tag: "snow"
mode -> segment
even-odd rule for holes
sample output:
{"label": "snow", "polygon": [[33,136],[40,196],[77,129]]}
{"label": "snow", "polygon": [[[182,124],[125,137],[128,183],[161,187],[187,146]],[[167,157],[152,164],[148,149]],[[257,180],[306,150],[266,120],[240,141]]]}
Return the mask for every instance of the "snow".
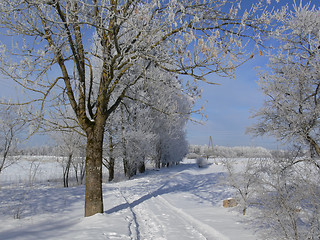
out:
{"label": "snow", "polygon": [[[185,160],[181,165],[158,171],[150,170],[130,180],[103,184],[105,213],[83,218],[85,186],[75,186],[68,188],[61,188],[61,182],[56,181],[52,182],[49,178],[58,179],[62,172],[57,163],[42,160],[38,167],[38,175],[31,186],[28,177],[31,161],[23,161],[6,169],[0,176],[1,183],[0,198],[0,239],[84,239],[106,239],[169,240],[205,239],[214,240],[248,240],[259,239],[250,225],[244,221],[247,217],[242,215],[235,210],[222,207],[222,200],[232,197],[232,190],[221,184],[219,179],[226,173],[221,165],[212,164],[205,168],[198,168],[194,160]],[[13,181],[15,173],[17,178],[15,183],[8,184],[9,180]]]}

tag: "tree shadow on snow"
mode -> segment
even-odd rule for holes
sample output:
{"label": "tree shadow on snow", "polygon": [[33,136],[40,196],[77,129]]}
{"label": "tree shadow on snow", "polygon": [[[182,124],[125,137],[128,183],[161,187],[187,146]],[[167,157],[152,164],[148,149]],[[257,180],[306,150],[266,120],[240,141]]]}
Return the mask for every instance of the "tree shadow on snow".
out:
{"label": "tree shadow on snow", "polygon": [[[196,164],[184,164],[181,171],[177,173],[178,170],[167,171],[168,175],[166,174],[162,177],[160,172],[155,178],[163,177],[158,183],[150,184],[150,189],[157,189],[146,193],[145,184],[141,183],[130,187],[129,191],[135,195],[143,195],[130,203],[123,203],[104,212],[110,214],[115,213],[128,208],[132,208],[154,197],[160,196],[171,193],[191,193],[192,200],[200,204],[205,202],[215,206],[221,203],[223,199],[230,197],[230,194],[226,191],[226,186],[224,186],[220,183],[220,179],[225,176],[226,173],[222,172],[206,173],[208,174],[200,173],[205,169],[196,167]],[[172,172],[176,173],[170,176]],[[193,171],[188,172],[189,169]]]}
{"label": "tree shadow on snow", "polygon": [[2,189],[0,193],[0,215],[6,216],[18,219],[28,217],[30,217],[41,214],[51,214],[55,213],[72,211],[72,208],[69,208],[74,204],[83,201],[84,192],[85,190],[84,185],[79,187],[63,188],[48,188],[44,187],[34,188],[23,187],[23,188],[6,189]]}
{"label": "tree shadow on snow", "polygon": [[82,212],[73,211],[79,208],[78,205],[82,205],[84,193],[84,186],[67,188],[47,188],[42,186],[38,188],[31,188],[25,187],[10,189],[2,189],[0,192],[0,215],[6,219],[3,223],[4,225],[2,230],[0,230],[0,239],[39,239],[39,235],[43,239],[61,239],[66,233],[71,231],[70,228],[79,223]]}
{"label": "tree shadow on snow", "polygon": [[4,239],[8,240],[12,239],[39,239],[40,235],[42,239],[62,239],[66,233],[67,230],[70,234],[70,227],[76,225],[80,220],[75,220],[71,218],[68,219],[60,220],[59,221],[55,220],[49,220],[43,221],[34,225],[34,223],[31,227],[29,223],[25,225],[27,226],[21,225],[12,229],[0,232],[0,239]]}

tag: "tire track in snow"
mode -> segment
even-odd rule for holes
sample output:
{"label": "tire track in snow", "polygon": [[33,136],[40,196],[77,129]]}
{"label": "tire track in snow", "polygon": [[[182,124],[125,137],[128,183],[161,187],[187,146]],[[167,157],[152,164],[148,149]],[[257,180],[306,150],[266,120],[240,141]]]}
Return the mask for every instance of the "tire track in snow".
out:
{"label": "tire track in snow", "polygon": [[142,239],[155,240],[166,240],[168,239],[164,237],[166,232],[163,226],[163,224],[159,219],[157,215],[152,211],[151,210],[148,203],[151,200],[147,200],[147,201],[142,203],[142,204],[135,206],[136,213],[138,214],[141,228],[140,227]]}
{"label": "tire track in snow", "polygon": [[[186,221],[199,233],[206,239],[209,240],[229,240],[229,238],[218,231],[212,227],[201,221],[195,218],[181,209],[176,207],[171,204],[160,195],[155,195],[149,190],[149,194],[153,196],[153,199],[158,199],[158,202],[160,202],[168,208],[172,210],[175,214],[179,216]],[[185,172],[184,170],[179,172],[178,172],[168,177],[167,182],[163,184],[159,187],[153,192],[156,192],[163,188],[168,184],[170,180]]]}
{"label": "tire track in snow", "polygon": [[125,201],[128,206],[128,208],[130,211],[132,215],[132,219],[128,218],[129,220],[129,224],[128,226],[130,238],[133,240],[140,240],[140,232],[139,227],[140,227],[138,222],[136,213],[135,212],[131,206],[131,205],[127,198],[119,188],[119,191],[121,195]]}
{"label": "tire track in snow", "polygon": [[[154,197],[150,199],[147,205],[149,205],[149,212],[152,212],[156,216],[157,216],[159,221],[162,226],[166,226],[166,238],[163,239],[191,239],[204,240],[208,240],[203,234],[188,221],[186,221],[184,217],[177,213],[172,211],[172,209],[167,207],[163,202],[159,201],[159,197]],[[186,231],[182,233],[180,230],[182,229]]]}
{"label": "tire track in snow", "polygon": [[181,209],[176,207],[171,204],[161,196],[157,196],[158,201],[162,202],[166,207],[170,209],[177,214],[191,225],[200,233],[206,238],[204,239],[213,240],[229,240],[229,238],[222,234],[220,232],[208,225],[188,214],[184,211]]}
{"label": "tire track in snow", "polygon": [[[174,212],[160,201],[159,202],[158,197],[153,197],[133,207],[127,197],[126,197],[122,191],[121,194],[127,203],[129,209],[133,216],[133,218],[129,224],[131,239],[135,239],[132,229],[132,225],[136,226],[136,233],[137,231],[136,239],[147,240],[165,240],[186,239],[209,240],[213,239],[208,239],[189,222],[185,220],[183,216]],[[180,232],[181,229],[185,229],[184,233]],[[184,234],[185,236],[182,238],[177,238]],[[176,228],[177,225],[180,225],[180,228]],[[133,196],[130,193],[129,196]]]}
{"label": "tire track in snow", "polygon": [[[130,238],[140,240],[160,240],[177,239],[218,240],[228,240],[229,238],[207,224],[195,218],[181,209],[176,207],[170,203],[163,197],[162,198],[163,191],[171,180],[185,171],[182,171],[167,177],[167,181],[163,182],[157,182],[160,184],[157,187],[148,185],[144,187],[145,191],[137,190],[135,187],[141,184],[140,179],[136,179],[130,187],[126,186],[124,190],[119,187],[119,191],[126,203],[127,207],[130,211],[132,215],[132,219],[129,218],[129,224]],[[177,233],[177,229],[185,229],[186,231],[181,234]],[[167,193],[169,197],[171,193]],[[179,225],[180,228],[175,227]]]}
{"label": "tire track in snow", "polygon": [[[135,200],[129,201],[129,197],[136,196],[140,197],[141,196],[131,194],[127,189],[124,195],[124,191],[119,189],[120,194],[126,202],[127,207],[130,211],[132,215],[132,219],[128,218],[129,220],[129,227],[128,225],[130,237],[133,240],[166,240],[166,238],[163,238],[163,230],[161,226],[161,222],[157,220],[157,218],[149,209],[144,203],[138,204],[139,205],[134,204]],[[152,215],[150,218],[150,214]],[[132,229],[133,227],[134,225],[134,229]]]}

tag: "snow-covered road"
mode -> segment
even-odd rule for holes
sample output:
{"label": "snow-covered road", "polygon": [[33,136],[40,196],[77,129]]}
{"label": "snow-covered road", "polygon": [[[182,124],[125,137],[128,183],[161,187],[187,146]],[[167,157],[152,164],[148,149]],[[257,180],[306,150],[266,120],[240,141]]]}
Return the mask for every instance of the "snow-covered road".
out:
{"label": "snow-covered road", "polygon": [[170,240],[201,239],[223,240],[228,239],[256,239],[250,231],[246,229],[241,220],[241,216],[222,207],[222,200],[229,195],[225,191],[225,187],[219,184],[219,178],[223,173],[221,166],[214,165],[210,165],[209,168],[199,169],[193,164],[186,164],[174,168],[162,170],[161,172],[152,172],[127,182],[121,182],[116,184],[115,195],[119,196],[118,200],[122,198],[123,203],[107,210],[106,213],[111,214],[127,209],[130,214],[127,216],[130,228],[131,239],[166,239]]}
{"label": "snow-covered road", "polygon": [[[258,239],[243,221],[244,217],[236,212],[222,207],[222,200],[231,196],[227,188],[219,183],[219,179],[224,173],[222,167],[214,164],[206,168],[198,169],[194,163],[184,163],[179,166],[159,171],[150,171],[131,180],[116,183],[104,184],[104,195],[105,213],[96,215],[88,218],[83,218],[83,201],[84,187],[75,187],[66,189],[42,187],[18,194],[19,189],[15,189],[17,198],[22,195],[24,199],[13,199],[13,191],[4,189],[0,190],[0,222],[0,239],[94,239],[169,240],[207,239],[212,240],[249,240]],[[13,219],[12,214],[18,210],[13,208],[16,201],[24,202],[20,207],[20,219]],[[11,213],[8,209],[12,209]]]}

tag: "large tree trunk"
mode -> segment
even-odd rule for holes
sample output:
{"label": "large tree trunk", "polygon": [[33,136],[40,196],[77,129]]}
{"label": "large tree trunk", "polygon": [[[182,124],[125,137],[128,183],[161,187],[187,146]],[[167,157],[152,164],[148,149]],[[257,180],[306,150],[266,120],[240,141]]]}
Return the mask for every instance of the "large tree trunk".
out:
{"label": "large tree trunk", "polygon": [[87,217],[93,215],[97,213],[103,213],[103,207],[102,184],[102,154],[103,150],[102,146],[103,146],[104,127],[97,128],[97,125],[91,132],[90,129],[87,133],[86,161],[86,182],[85,205],[85,216]]}

